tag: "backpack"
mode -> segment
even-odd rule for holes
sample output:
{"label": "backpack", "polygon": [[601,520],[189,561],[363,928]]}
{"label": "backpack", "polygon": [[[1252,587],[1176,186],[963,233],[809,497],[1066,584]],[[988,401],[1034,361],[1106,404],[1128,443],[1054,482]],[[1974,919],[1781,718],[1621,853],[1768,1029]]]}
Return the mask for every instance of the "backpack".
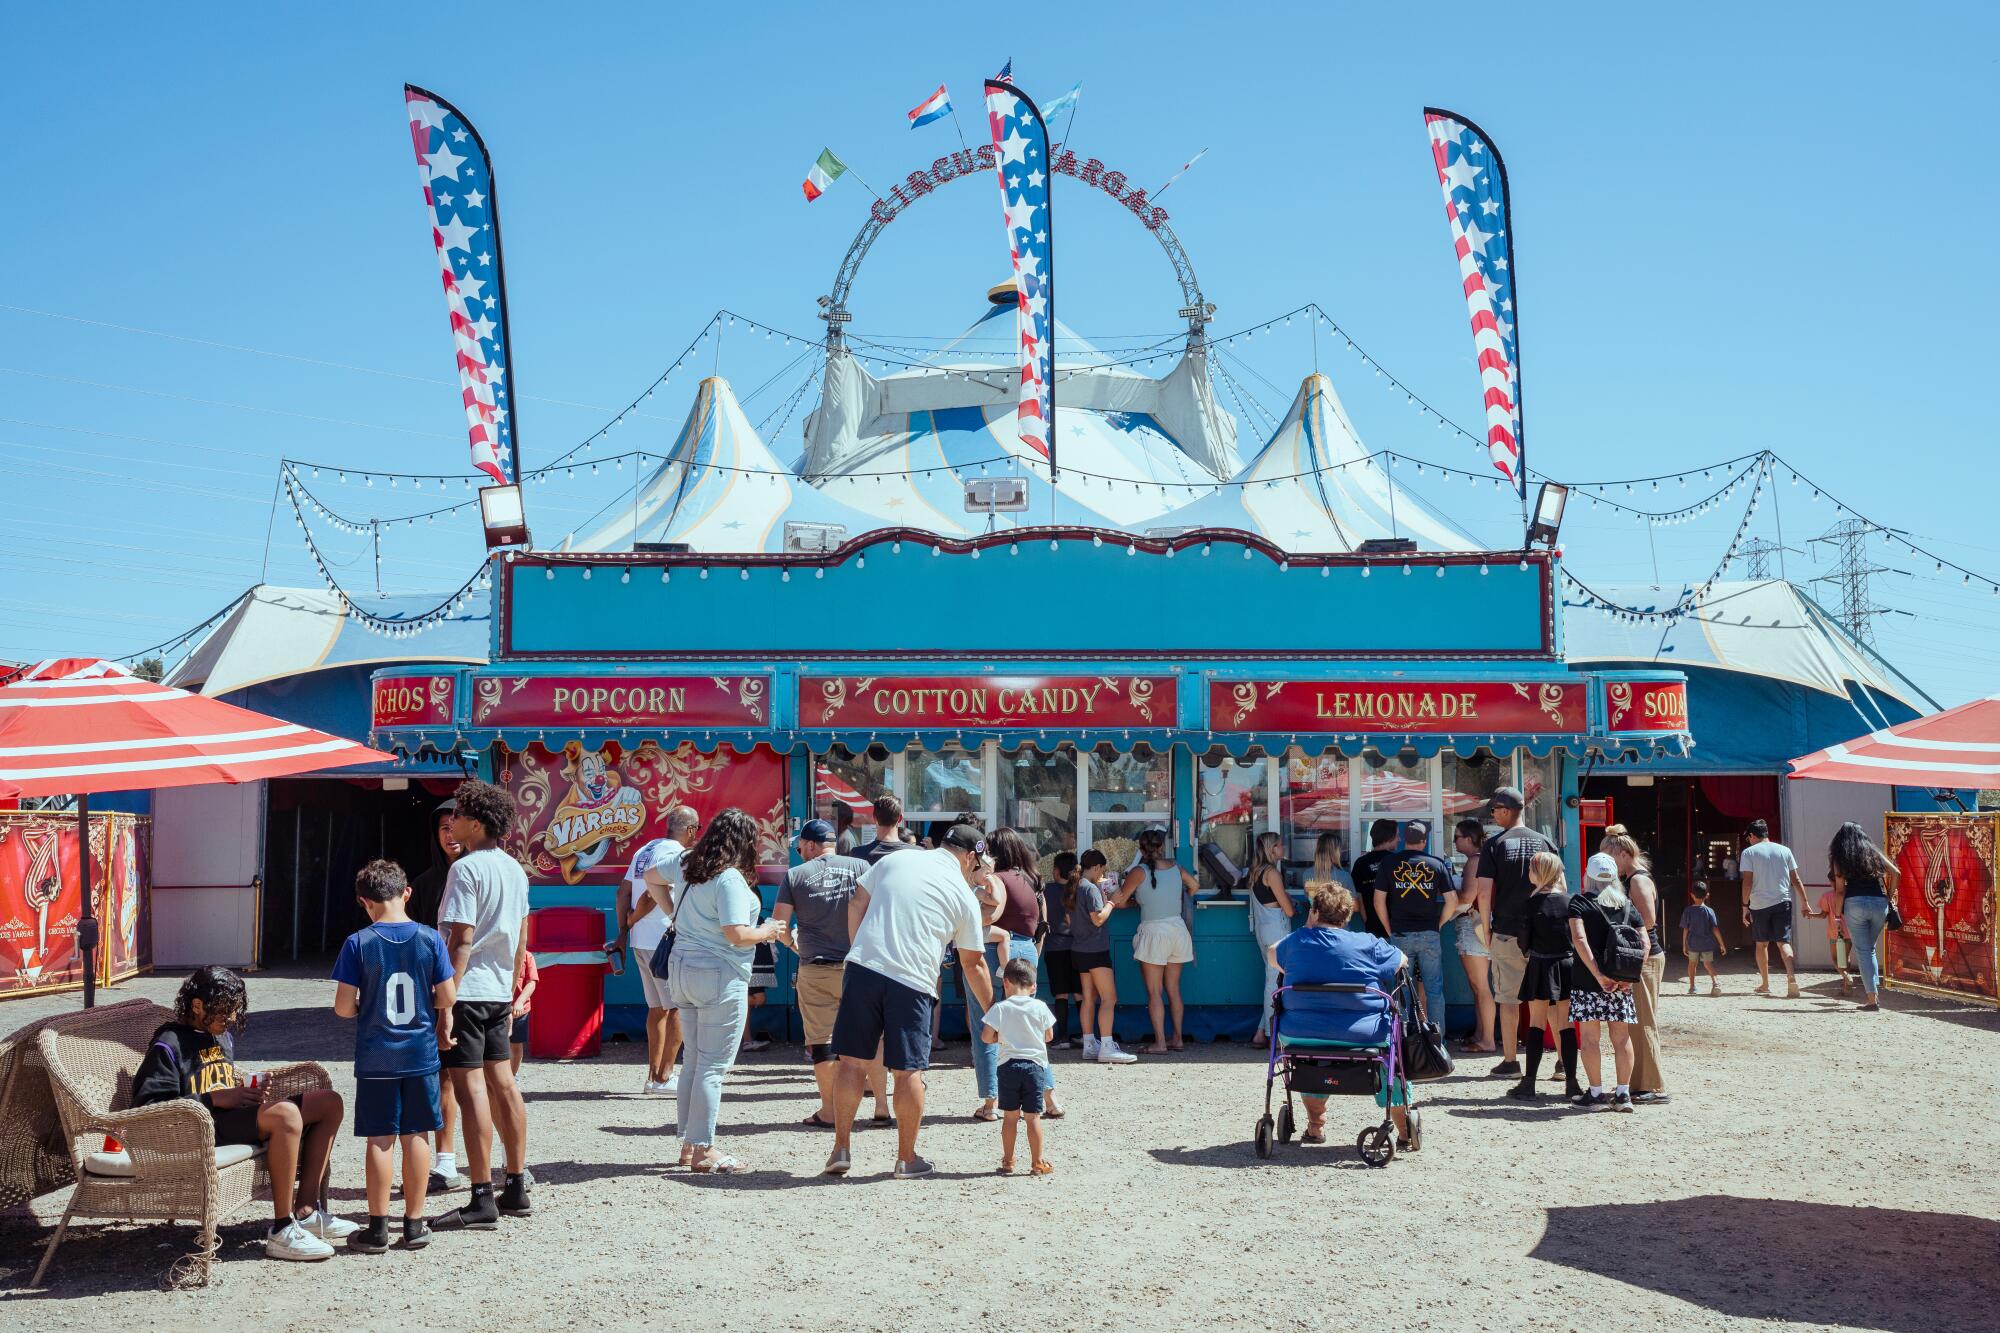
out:
{"label": "backpack", "polygon": [[1607,977],[1619,981],[1635,982],[1641,979],[1649,951],[1646,936],[1629,905],[1615,918],[1601,904],[1593,900],[1593,906],[1607,924],[1606,938],[1596,949],[1597,968]]}

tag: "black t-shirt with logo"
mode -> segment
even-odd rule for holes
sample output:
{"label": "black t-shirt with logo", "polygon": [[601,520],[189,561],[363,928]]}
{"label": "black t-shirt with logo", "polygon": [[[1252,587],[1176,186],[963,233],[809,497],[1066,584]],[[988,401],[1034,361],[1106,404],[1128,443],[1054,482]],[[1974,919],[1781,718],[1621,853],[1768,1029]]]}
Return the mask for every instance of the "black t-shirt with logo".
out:
{"label": "black t-shirt with logo", "polygon": [[1388,928],[1393,935],[1438,930],[1445,900],[1456,888],[1450,867],[1440,859],[1424,851],[1407,849],[1387,856],[1379,863],[1372,889],[1387,896]]}
{"label": "black t-shirt with logo", "polygon": [[1545,836],[1521,824],[1488,838],[1481,849],[1477,873],[1492,882],[1491,927],[1494,933],[1520,938],[1527,929],[1528,901],[1534,892],[1528,869],[1535,855],[1557,850]]}
{"label": "black t-shirt with logo", "polygon": [[891,843],[876,839],[857,846],[847,855],[872,865],[898,851],[916,848],[916,843],[903,841]]}
{"label": "black t-shirt with logo", "polygon": [[1350,870],[1359,900],[1358,906],[1369,931],[1379,936],[1386,936],[1389,928],[1377,916],[1373,902],[1372,893],[1381,863],[1397,853],[1393,848],[1369,850],[1356,858]]}

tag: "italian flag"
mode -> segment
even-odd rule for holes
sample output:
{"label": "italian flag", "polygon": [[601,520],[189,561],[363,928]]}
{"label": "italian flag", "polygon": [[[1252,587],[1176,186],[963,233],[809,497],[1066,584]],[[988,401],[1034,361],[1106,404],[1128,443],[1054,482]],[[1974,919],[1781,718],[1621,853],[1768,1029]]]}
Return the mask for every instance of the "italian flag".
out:
{"label": "italian flag", "polygon": [[810,170],[802,186],[806,198],[809,202],[818,199],[834,181],[844,174],[846,167],[829,149],[824,149]]}

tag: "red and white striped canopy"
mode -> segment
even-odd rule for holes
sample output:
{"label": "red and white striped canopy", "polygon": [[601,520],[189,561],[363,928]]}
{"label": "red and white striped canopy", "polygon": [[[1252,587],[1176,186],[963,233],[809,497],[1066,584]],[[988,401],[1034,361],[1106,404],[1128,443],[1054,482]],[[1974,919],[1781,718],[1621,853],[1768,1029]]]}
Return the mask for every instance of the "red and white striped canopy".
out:
{"label": "red and white striped canopy", "polygon": [[1790,778],[1951,789],[2000,787],[2000,696],[1993,696],[1919,718],[1792,760]]}
{"label": "red and white striped canopy", "polygon": [[27,797],[250,781],[375,762],[393,762],[393,756],[298,724],[284,722],[213,699],[137,678],[117,665],[96,659],[51,659],[0,676],[0,792]]}

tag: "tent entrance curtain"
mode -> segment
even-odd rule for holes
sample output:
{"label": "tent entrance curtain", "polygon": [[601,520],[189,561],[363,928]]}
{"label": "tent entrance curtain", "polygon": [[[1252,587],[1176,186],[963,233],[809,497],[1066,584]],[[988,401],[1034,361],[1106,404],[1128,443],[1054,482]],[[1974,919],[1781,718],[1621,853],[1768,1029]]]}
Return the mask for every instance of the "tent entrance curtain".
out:
{"label": "tent entrance curtain", "polygon": [[1730,819],[1746,821],[1762,818],[1772,821],[1774,828],[1777,815],[1777,779],[1767,775],[1706,775],[1698,778],[1702,796],[1719,814]]}

